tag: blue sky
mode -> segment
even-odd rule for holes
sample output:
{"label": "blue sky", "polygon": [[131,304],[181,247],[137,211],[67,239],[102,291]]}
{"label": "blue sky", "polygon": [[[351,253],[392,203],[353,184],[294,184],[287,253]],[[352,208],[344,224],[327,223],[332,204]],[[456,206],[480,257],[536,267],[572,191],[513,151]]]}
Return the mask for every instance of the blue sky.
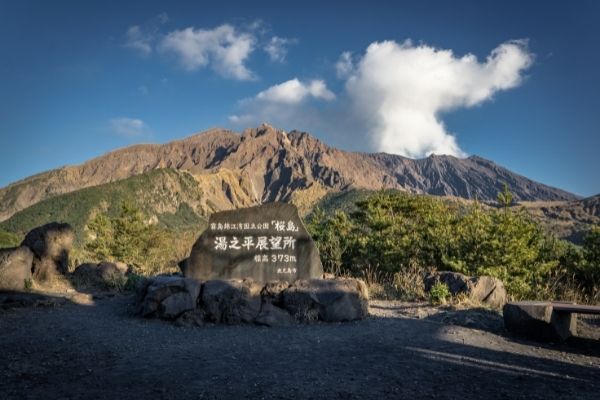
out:
{"label": "blue sky", "polygon": [[600,177],[597,160],[600,147],[600,76],[600,3],[596,2],[444,2],[280,2],[111,2],[101,1],[0,2],[0,186],[38,172],[68,164],[77,164],[116,148],[140,142],[167,142],[216,126],[241,130],[265,121],[282,128],[308,130],[327,143],[347,150],[384,151],[418,157],[432,153],[479,155],[533,179],[586,196],[600,193]]}

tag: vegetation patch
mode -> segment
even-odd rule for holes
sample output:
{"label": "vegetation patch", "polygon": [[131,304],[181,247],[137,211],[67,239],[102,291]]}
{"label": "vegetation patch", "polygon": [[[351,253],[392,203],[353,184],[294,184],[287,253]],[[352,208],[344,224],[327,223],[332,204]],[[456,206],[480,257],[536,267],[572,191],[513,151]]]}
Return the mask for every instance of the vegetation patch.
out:
{"label": "vegetation patch", "polygon": [[[511,195],[506,189],[499,195],[497,207],[486,207],[477,202],[466,204],[446,201],[436,197],[412,195],[394,191],[376,192],[356,202],[354,211],[337,210],[330,214],[318,209],[309,217],[308,226],[317,243],[326,272],[364,278],[366,273],[379,278],[380,284],[387,285],[398,276],[404,288],[408,285],[405,278],[410,269],[424,271],[436,269],[460,272],[469,276],[488,275],[502,279],[512,299],[548,299],[600,302],[600,229],[596,227],[589,232],[581,247],[560,239],[547,232],[522,209],[513,207]],[[422,274],[412,274],[412,280],[421,281]]]}

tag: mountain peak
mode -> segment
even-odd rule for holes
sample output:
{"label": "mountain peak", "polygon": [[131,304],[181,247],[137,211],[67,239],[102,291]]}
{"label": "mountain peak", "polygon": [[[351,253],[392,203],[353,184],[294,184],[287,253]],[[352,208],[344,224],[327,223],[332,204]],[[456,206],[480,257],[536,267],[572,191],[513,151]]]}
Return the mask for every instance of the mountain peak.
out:
{"label": "mountain peak", "polygon": [[[258,203],[272,201],[288,201],[296,194],[306,192],[325,194],[329,191],[341,191],[351,188],[375,190],[388,188],[417,193],[494,200],[506,182],[516,201],[529,200],[573,200],[578,198],[570,193],[535,182],[480,157],[472,156],[464,159],[448,156],[432,155],[422,160],[415,160],[397,155],[381,153],[374,154],[343,151],[329,146],[308,133],[293,130],[289,134],[268,124],[263,124],[257,127],[247,129],[241,134],[225,129],[214,128],[184,139],[164,144],[131,146],[96,158],[81,165],[49,171],[18,182],[0,190],[0,222],[20,210],[47,198],[83,188],[120,180],[161,168],[170,168],[191,173],[203,182],[204,193],[234,193],[248,199]],[[218,175],[219,171],[230,171]]]}

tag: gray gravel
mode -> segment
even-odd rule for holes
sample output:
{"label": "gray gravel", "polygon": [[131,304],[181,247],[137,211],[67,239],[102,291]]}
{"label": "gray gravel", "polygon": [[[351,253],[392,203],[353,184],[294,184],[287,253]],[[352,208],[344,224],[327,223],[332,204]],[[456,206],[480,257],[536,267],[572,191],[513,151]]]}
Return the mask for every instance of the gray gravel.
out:
{"label": "gray gravel", "polygon": [[267,328],[255,326],[209,326],[201,328],[178,327],[164,322],[130,317],[126,311],[132,297],[119,295],[97,300],[89,305],[71,303],[55,306],[15,308],[0,311],[0,397],[4,399],[85,399],[191,399],[244,398],[275,399],[322,398],[358,399],[411,398],[470,398],[543,399],[562,398],[597,399],[600,391],[600,342],[587,339],[560,345],[542,345],[516,339],[504,334],[493,324],[486,330],[451,325],[426,312],[414,317],[398,311],[404,305],[382,302],[373,303],[375,317],[353,323],[301,325],[284,328]]}

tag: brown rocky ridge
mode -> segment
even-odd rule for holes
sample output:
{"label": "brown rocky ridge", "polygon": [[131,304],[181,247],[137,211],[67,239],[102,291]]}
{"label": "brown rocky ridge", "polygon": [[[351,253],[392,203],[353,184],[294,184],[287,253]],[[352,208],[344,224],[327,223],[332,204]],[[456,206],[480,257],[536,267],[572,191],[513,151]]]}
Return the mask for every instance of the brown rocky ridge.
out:
{"label": "brown rocky ridge", "polygon": [[176,141],[164,144],[140,144],[113,151],[77,166],[68,166],[41,173],[14,183],[0,190],[0,221],[6,220],[15,213],[45,199],[84,188],[120,180],[156,169],[167,168],[188,172],[194,176],[205,193],[211,196],[216,209],[243,207],[273,201],[294,201],[309,207],[328,192],[359,188],[373,190],[385,188],[396,189],[413,193],[460,197],[469,199],[494,200],[506,183],[517,201],[569,201],[578,199],[575,195],[531,180],[477,156],[462,159],[451,156],[433,155],[423,159],[411,159],[393,154],[348,152],[331,147],[308,133],[296,131],[286,132],[264,124],[259,127],[245,130],[242,134],[223,129],[213,129]]}

